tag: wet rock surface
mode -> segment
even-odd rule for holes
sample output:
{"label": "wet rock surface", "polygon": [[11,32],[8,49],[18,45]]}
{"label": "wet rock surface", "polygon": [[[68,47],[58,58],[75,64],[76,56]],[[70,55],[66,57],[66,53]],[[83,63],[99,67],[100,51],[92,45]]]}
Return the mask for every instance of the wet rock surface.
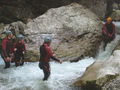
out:
{"label": "wet rock surface", "polygon": [[[119,86],[118,88],[119,82],[119,66],[120,68],[119,55],[120,55],[119,52],[120,50],[116,50],[116,52],[115,50],[113,54],[108,60],[104,61],[104,60],[102,61],[98,60],[93,64],[86,69],[86,71],[81,78],[80,77],[78,81],[73,84],[76,86],[80,86],[84,88],[89,88],[86,86],[91,86],[92,89],[94,88],[92,86],[98,86],[97,89],[94,90],[119,90]],[[88,90],[90,89],[85,89]]]}

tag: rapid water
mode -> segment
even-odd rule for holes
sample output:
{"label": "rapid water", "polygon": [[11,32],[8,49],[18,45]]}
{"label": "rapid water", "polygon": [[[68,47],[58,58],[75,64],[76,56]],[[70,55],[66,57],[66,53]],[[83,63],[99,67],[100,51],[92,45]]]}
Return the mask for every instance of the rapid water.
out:
{"label": "rapid water", "polygon": [[77,63],[73,63],[65,62],[61,64],[60,64],[53,62],[49,63],[51,64],[51,75],[48,81],[42,81],[43,75],[42,69],[41,71],[38,66],[38,62],[34,63],[25,63],[25,65],[21,67],[17,67],[17,68],[13,65],[8,69],[3,69],[4,65],[3,61],[0,57],[0,90],[71,90],[73,89],[69,86],[73,83],[76,78],[81,76],[85,70],[87,66],[88,66],[94,62],[94,60],[93,58],[89,58],[85,59],[82,60]]}
{"label": "rapid water", "polygon": [[104,51],[103,48],[103,41],[101,44],[98,55],[96,57],[97,60],[105,60],[109,59],[110,56],[117,45],[120,41],[120,35],[116,35],[115,39],[109,43],[107,45]]}
{"label": "rapid water", "polygon": [[[25,63],[25,65],[21,67],[15,67],[13,63],[11,66],[11,68],[7,69],[3,69],[4,65],[3,61],[0,56],[0,90],[75,90],[73,89],[72,89],[71,85],[76,79],[76,78],[81,76],[85,71],[86,67],[88,67],[90,65],[97,59],[98,60],[104,60],[108,58],[111,54],[113,49],[115,48],[118,43],[120,39],[120,37],[118,34],[115,39],[115,40],[108,44],[105,51],[103,51],[102,46],[101,44],[100,50],[98,54],[96,59],[95,59],[93,58],[87,58],[80,61],[76,63],[73,63],[65,62],[61,64],[60,64],[53,62],[49,63],[51,64],[51,75],[48,81],[42,81],[43,75],[42,69],[41,71],[38,66],[38,62],[34,63]],[[115,24],[119,26],[119,23],[115,23]]]}

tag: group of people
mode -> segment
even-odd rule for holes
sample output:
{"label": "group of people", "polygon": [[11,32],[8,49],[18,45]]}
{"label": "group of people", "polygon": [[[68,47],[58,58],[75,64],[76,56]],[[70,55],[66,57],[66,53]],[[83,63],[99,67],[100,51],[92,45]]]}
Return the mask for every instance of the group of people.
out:
{"label": "group of people", "polygon": [[[7,32],[6,30],[6,36],[2,41],[2,50],[1,55],[5,63],[5,68],[9,68],[10,67],[10,63],[13,58],[12,57],[14,56],[15,65],[16,67],[24,64],[24,54],[26,51],[26,47],[24,41],[24,37],[21,35],[19,35],[18,34],[17,39],[13,44],[12,40],[13,34],[12,32],[8,30]],[[52,51],[50,47],[51,41],[52,41],[51,37],[46,37],[45,36],[43,45],[41,45],[39,51],[40,51],[40,55],[39,66],[41,70],[42,68],[44,75],[43,81],[48,80],[48,79],[50,75],[50,64],[49,66],[50,59],[52,59],[60,63],[61,65],[62,61],[58,59],[54,56]],[[102,34],[104,43],[104,50],[105,48],[108,42],[109,44],[115,37],[115,26],[112,22],[112,18],[110,17],[109,16],[106,20],[106,22],[103,26],[102,30]]]}
{"label": "group of people", "polygon": [[15,63],[15,65],[16,67],[24,64],[24,54],[26,50],[26,47],[24,41],[24,36],[20,34],[16,36],[16,38],[17,39],[13,40],[13,33],[9,30],[7,30],[3,33],[7,36],[3,39],[2,38],[1,48],[2,46],[1,51],[1,56],[3,59],[5,63],[5,65],[4,69],[6,69],[10,67],[10,64],[13,60]]}
{"label": "group of people", "polygon": [[[16,39],[13,39],[14,34],[13,33],[12,31],[8,30],[7,30],[3,33],[7,35],[6,36],[3,40],[2,38],[2,42],[1,47],[2,45],[1,52],[1,56],[3,59],[5,63],[5,65],[4,69],[6,69],[10,67],[10,64],[13,60],[15,63],[16,68],[18,66],[20,66],[24,64],[24,55],[26,51],[26,47],[24,41],[24,36],[21,34],[20,34],[16,36],[15,35]],[[50,47],[51,41],[52,41],[51,37],[46,37],[45,36],[43,45],[40,46],[40,55],[39,66],[41,70],[42,68],[44,75],[44,76],[43,80],[47,80],[50,75],[50,66],[49,64],[50,58],[60,63],[62,63],[61,61],[54,56],[53,57],[53,53]]]}

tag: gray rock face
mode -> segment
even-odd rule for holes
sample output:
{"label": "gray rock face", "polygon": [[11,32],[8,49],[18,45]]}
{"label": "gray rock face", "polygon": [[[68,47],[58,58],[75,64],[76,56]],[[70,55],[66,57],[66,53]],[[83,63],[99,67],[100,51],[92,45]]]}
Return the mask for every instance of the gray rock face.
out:
{"label": "gray rock face", "polygon": [[[111,56],[107,59],[104,60],[100,59],[95,61],[94,64],[93,64],[87,68],[85,74],[84,72],[83,76],[78,79],[74,84],[76,86],[82,86],[86,87],[87,85],[91,85],[91,87],[95,85],[96,85],[103,89],[100,89],[100,90],[115,90],[119,90],[120,88],[118,87],[119,85],[120,78],[119,74],[120,70],[120,63],[119,59],[120,55],[120,50],[115,50]],[[94,90],[99,90],[98,88]],[[92,90],[92,88],[90,89]],[[87,90],[89,90],[88,88]]]}
{"label": "gray rock face", "polygon": [[113,0],[114,2],[112,6],[113,7],[113,11],[110,16],[112,17],[114,21],[120,21],[120,0]]}
{"label": "gray rock face", "polygon": [[30,50],[38,50],[40,44],[41,45],[43,42],[43,40],[45,36],[50,36],[53,38],[52,47],[55,52],[56,55],[61,58],[64,58],[64,60],[78,60],[84,57],[85,56],[95,56],[96,53],[100,44],[101,38],[101,27],[102,23],[99,21],[97,16],[89,10],[86,8],[78,4],[74,3],[72,4],[67,6],[59,7],[61,8],[50,9],[48,12],[41,16],[31,21],[27,24],[28,28],[28,29],[25,30],[25,33],[28,34],[29,37],[32,42],[31,43],[30,42],[28,46]]}
{"label": "gray rock face", "polygon": [[120,77],[117,78],[105,84],[102,88],[102,90],[119,90],[120,88]]}
{"label": "gray rock face", "polygon": [[[98,16],[101,18],[104,18],[106,13],[106,10],[108,2],[105,2],[108,0],[80,0],[80,4],[81,4],[86,7],[90,9],[92,11]],[[110,7],[109,10],[111,10]],[[109,1],[110,1],[111,0],[109,0]]]}
{"label": "gray rock face", "polygon": [[23,22],[19,21],[15,22],[14,22],[10,24],[4,25],[5,24],[1,24],[0,33],[1,33],[5,30],[14,30],[16,32],[14,34],[16,35],[21,34],[25,35],[24,30],[26,28],[27,28],[25,24]]}
{"label": "gray rock face", "polygon": [[118,21],[120,21],[120,10],[116,10],[112,13],[111,18],[112,16],[113,20]]}
{"label": "gray rock face", "polygon": [[39,16],[47,11],[48,9],[53,8],[59,7],[62,6],[67,5],[73,2],[77,2],[84,5],[86,7],[87,7],[99,16],[102,17],[104,17],[106,10],[106,3],[105,1],[107,0],[0,0],[0,24],[1,22],[5,23],[9,23],[20,20],[26,22],[30,20],[28,19],[32,19],[37,17],[38,16]]}
{"label": "gray rock face", "polygon": [[114,2],[113,5],[113,12],[115,10],[119,10],[120,8],[120,3]]}

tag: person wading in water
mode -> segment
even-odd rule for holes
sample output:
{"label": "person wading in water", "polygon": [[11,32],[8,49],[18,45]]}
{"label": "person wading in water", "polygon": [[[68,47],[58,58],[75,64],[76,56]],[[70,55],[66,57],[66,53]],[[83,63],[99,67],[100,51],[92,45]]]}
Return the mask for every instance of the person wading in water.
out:
{"label": "person wading in water", "polygon": [[114,41],[115,35],[115,26],[112,22],[112,18],[110,17],[109,16],[106,20],[106,22],[103,26],[102,31],[102,33],[104,45],[103,47],[105,51],[105,49],[106,45],[112,41],[113,39]]}
{"label": "person wading in water", "polygon": [[50,75],[50,68],[49,61],[50,63],[50,58],[60,63],[62,63],[60,60],[54,57],[51,49],[50,46],[52,39],[50,37],[46,37],[45,36],[43,45],[40,46],[40,57],[39,66],[41,70],[42,68],[44,75],[43,81],[48,80],[48,79]]}
{"label": "person wading in water", "polygon": [[21,34],[20,33],[17,37],[17,41],[14,45],[14,49],[15,61],[15,66],[17,67],[18,66],[22,66],[24,63],[24,55],[26,51],[26,46],[24,42],[24,36]]}
{"label": "person wading in water", "polygon": [[13,52],[12,48],[13,50],[13,46],[12,39],[13,35],[11,31],[8,30],[5,32],[6,36],[2,41],[2,49],[1,56],[3,59],[5,63],[5,68],[4,66],[5,69],[10,67],[11,57],[12,52],[13,54],[12,50]]}

